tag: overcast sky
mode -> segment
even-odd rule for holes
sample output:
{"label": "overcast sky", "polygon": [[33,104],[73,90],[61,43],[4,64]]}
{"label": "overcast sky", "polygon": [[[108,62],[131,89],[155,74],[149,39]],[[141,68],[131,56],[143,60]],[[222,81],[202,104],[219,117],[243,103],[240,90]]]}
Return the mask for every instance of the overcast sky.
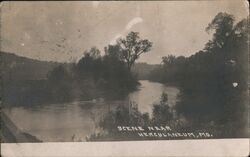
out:
{"label": "overcast sky", "polygon": [[171,54],[188,56],[204,48],[204,44],[211,38],[211,34],[206,34],[205,29],[209,22],[220,12],[225,12],[235,15],[236,22],[248,16],[248,8],[247,3],[239,0],[225,1],[174,1],[142,2],[86,2],[82,1],[68,2],[1,2],[1,51],[14,53],[18,55],[37,59],[64,62],[77,61],[82,55],[85,50],[95,46],[101,50],[109,44],[114,44],[117,38],[124,36],[131,31],[139,31],[141,38],[146,38],[153,42],[153,47],[151,51],[140,57],[139,62],[160,63],[162,57]]}

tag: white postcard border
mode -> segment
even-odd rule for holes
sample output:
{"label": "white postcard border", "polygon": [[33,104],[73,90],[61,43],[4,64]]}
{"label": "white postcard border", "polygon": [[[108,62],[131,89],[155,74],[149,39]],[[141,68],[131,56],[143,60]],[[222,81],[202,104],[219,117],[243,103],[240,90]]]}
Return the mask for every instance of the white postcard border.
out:
{"label": "white postcard border", "polygon": [[237,156],[237,157],[249,155],[249,138],[243,138],[241,139],[211,139],[189,140],[147,141],[111,142],[73,142],[39,143],[1,143],[1,155],[4,157],[47,157],[51,156],[56,157],[63,157],[94,156],[149,156],[212,156]]}

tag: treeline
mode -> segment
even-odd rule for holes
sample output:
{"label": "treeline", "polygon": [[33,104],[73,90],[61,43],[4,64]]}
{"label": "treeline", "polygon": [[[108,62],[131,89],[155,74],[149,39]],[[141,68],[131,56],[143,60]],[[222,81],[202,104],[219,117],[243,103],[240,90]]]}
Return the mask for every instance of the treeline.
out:
{"label": "treeline", "polygon": [[135,63],[131,70],[132,70],[132,72],[136,75],[139,80],[148,80],[151,72],[160,66],[159,64],[150,64],[142,62],[138,62],[140,63]]}
{"label": "treeline", "polygon": [[141,39],[138,32],[130,32],[126,37],[118,39],[116,45],[109,45],[103,49],[105,53],[102,57],[100,50],[94,47],[84,52],[84,56],[76,63],[69,68],[65,68],[62,66],[57,67],[48,74],[49,90],[52,94],[53,98],[58,102],[63,101],[68,101],[80,99],[86,100],[96,98],[114,99],[118,99],[127,95],[130,91],[135,90],[137,85],[139,84],[135,75],[133,74],[131,69],[135,63],[136,60],[144,53],[150,51],[153,43],[146,39]]}
{"label": "treeline", "polygon": [[179,101],[176,106],[176,110],[179,115],[183,115],[191,122],[193,127],[197,128],[202,127],[216,127],[217,129],[224,130],[224,136],[234,136],[241,137],[247,135],[247,126],[248,84],[248,45],[249,41],[248,38],[249,28],[248,19],[244,19],[235,24],[235,20],[233,16],[226,13],[218,13],[206,29],[207,32],[213,32],[213,38],[206,44],[204,49],[189,57],[169,55],[162,58],[162,65],[150,74],[150,80],[157,81],[168,84],[174,84],[179,86],[181,90],[179,97]]}
{"label": "treeline", "polygon": [[105,50],[105,55],[103,56],[100,55],[100,50],[94,47],[84,52],[84,56],[76,63],[69,67],[65,67],[62,65],[57,67],[48,73],[48,81],[50,89],[49,90],[52,94],[54,100],[58,102],[63,101],[79,100],[80,99],[84,100],[88,100],[100,97],[110,99],[115,99],[121,97],[125,95],[130,91],[135,89],[138,84],[136,77],[130,72],[125,63],[116,56],[113,52],[116,46],[109,45]]}
{"label": "treeline", "polygon": [[[125,62],[117,57],[114,52],[119,47],[110,45],[105,49],[105,53],[102,57],[99,50],[94,47],[84,52],[83,57],[76,63],[59,63],[47,73],[46,79],[34,79],[30,80],[29,78],[17,80],[19,78],[12,79],[8,79],[9,75],[13,74],[13,71],[6,73],[6,81],[4,82],[3,99],[5,107],[20,105],[23,106],[30,106],[48,104],[67,102],[83,100],[102,99],[118,99],[126,95],[133,90],[135,90],[137,85],[139,84],[135,75],[131,72],[129,70]],[[32,72],[36,74],[36,71]]]}
{"label": "treeline", "polygon": [[2,79],[4,82],[4,84],[9,82],[27,80],[39,80],[46,79],[46,75],[49,71],[57,66],[58,66],[62,63],[47,61],[42,61],[34,59],[24,57],[14,54],[0,51],[0,67],[1,71]]}
{"label": "treeline", "polygon": [[[76,101],[81,100],[88,100],[97,99],[101,100],[106,99],[119,99],[125,96],[130,92],[135,89],[138,84],[137,77],[132,73],[131,69],[135,63],[136,60],[144,53],[149,52],[153,44],[149,40],[140,38],[138,32],[130,32],[126,37],[118,39],[116,45],[109,45],[103,49],[105,54],[101,55],[101,51],[94,47],[85,51],[81,59],[75,63],[55,63],[53,67],[49,65],[40,66],[42,69],[28,68],[31,66],[21,66],[27,60],[32,63],[33,63],[33,59],[25,59],[21,58],[22,60],[21,64],[16,64],[16,61],[12,61],[14,66],[9,66],[5,61],[0,67],[9,71],[3,73],[5,78],[3,94],[4,100],[3,100],[6,107],[16,105],[29,106]],[[37,77],[17,79],[8,79],[13,77],[14,72],[13,67],[19,67],[20,71],[30,69],[32,70],[31,74],[42,71],[44,73],[48,68],[54,68],[47,73],[47,78],[45,78],[36,79]],[[35,61],[35,63],[40,62],[41,61]],[[46,62],[41,62],[41,63],[48,63]],[[27,64],[32,66],[33,64]]]}

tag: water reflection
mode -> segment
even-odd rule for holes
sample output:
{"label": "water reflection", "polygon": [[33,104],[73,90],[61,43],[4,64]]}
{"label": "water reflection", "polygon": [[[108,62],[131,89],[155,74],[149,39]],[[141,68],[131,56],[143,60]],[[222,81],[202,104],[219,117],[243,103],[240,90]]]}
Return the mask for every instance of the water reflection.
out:
{"label": "water reflection", "polygon": [[5,110],[6,113],[17,126],[25,132],[29,133],[35,136],[43,141],[50,142],[82,141],[85,141],[85,137],[99,131],[97,126],[99,121],[105,114],[111,110],[116,108],[119,104],[126,103],[130,101],[134,102],[138,104],[138,108],[140,112],[147,112],[151,114],[152,110],[152,104],[159,102],[162,92],[166,92],[168,94],[169,104],[173,106],[176,102],[176,97],[179,91],[177,88],[163,85],[163,84],[151,82],[144,80],[140,81],[141,85],[138,91],[133,92],[128,95],[128,99],[119,101],[107,102],[102,101],[90,102],[77,102],[62,104],[56,104],[48,106],[40,107],[27,108],[17,107]]}
{"label": "water reflection", "polygon": [[138,103],[138,108],[140,112],[148,112],[150,115],[152,111],[152,107],[154,103],[159,103],[162,92],[164,92],[168,94],[168,101],[170,106],[174,106],[176,103],[176,98],[179,91],[176,87],[172,86],[166,86],[160,83],[152,82],[146,80],[142,80],[141,82],[140,80],[141,85],[139,90],[131,93],[130,92],[129,97],[130,101],[134,101],[137,105]]}

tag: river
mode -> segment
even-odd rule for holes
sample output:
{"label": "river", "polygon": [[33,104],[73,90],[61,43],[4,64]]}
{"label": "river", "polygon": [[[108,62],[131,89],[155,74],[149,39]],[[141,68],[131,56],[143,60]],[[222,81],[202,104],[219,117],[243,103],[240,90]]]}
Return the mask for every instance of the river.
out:
{"label": "river", "polygon": [[[117,101],[114,102],[109,102],[108,101],[109,105],[101,105],[106,103],[104,102],[94,102],[95,105],[78,102],[69,103],[61,104],[56,104],[47,106],[30,108],[18,107],[14,107],[10,109],[5,109],[5,112],[14,123],[24,132],[30,133],[35,136],[39,139],[43,141],[50,142],[58,142],[81,141],[85,141],[85,137],[97,131],[98,131],[96,126],[98,122],[96,121],[101,117],[117,104]],[[170,106],[174,106],[176,102],[177,96],[179,91],[176,87],[172,86],[167,86],[160,83],[152,82],[145,80],[140,80],[141,85],[140,85],[139,89],[129,94],[127,99],[122,101],[128,101],[137,103],[139,111],[144,113],[145,112],[152,113],[153,104],[159,102],[162,92],[168,93],[168,101]]]}

